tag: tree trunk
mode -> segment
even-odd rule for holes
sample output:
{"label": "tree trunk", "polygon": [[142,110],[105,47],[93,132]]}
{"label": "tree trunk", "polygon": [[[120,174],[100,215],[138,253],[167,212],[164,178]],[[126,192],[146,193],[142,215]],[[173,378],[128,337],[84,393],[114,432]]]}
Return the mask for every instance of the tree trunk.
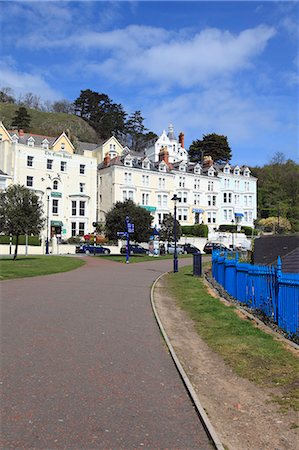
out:
{"label": "tree trunk", "polygon": [[16,238],[16,242],[14,256],[13,260],[16,260],[17,256],[18,248],[19,235],[17,235]]}

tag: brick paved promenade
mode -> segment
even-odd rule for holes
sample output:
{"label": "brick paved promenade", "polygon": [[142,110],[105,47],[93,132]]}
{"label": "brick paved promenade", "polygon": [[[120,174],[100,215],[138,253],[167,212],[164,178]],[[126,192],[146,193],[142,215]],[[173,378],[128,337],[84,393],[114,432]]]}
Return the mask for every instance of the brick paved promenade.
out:
{"label": "brick paved promenade", "polygon": [[[135,448],[162,449],[210,449],[211,447],[162,339],[150,306],[150,286],[159,274],[172,268],[172,261],[168,260],[126,265],[87,256],[87,264],[75,271],[54,275],[8,281],[1,284],[1,298],[2,390],[2,449],[131,449]],[[181,260],[179,264],[191,264],[191,260]]]}

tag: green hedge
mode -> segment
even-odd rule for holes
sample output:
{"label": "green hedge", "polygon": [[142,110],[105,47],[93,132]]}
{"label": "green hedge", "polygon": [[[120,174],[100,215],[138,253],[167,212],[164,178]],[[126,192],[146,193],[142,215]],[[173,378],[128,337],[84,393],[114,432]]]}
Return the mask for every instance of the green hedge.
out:
{"label": "green hedge", "polygon": [[[28,236],[28,245],[35,246],[39,246],[41,245],[41,241],[39,237],[40,236]],[[10,244],[10,236],[4,235],[0,235],[0,244]],[[19,245],[25,245],[26,243],[26,236],[24,235],[20,235],[19,238]],[[16,241],[16,239],[13,235],[12,240],[12,244],[15,245]]]}
{"label": "green hedge", "polygon": [[195,224],[197,225],[185,226],[181,226],[183,236],[184,235],[194,236],[201,237],[208,237],[208,226],[204,224]]}
{"label": "green hedge", "polygon": [[[246,226],[242,226],[240,232],[246,234],[244,235],[251,237],[253,234],[254,236],[258,235],[258,231],[257,230],[252,228],[253,227]],[[218,230],[224,232],[237,232],[237,225],[225,224],[221,224],[223,225],[220,225]]]}

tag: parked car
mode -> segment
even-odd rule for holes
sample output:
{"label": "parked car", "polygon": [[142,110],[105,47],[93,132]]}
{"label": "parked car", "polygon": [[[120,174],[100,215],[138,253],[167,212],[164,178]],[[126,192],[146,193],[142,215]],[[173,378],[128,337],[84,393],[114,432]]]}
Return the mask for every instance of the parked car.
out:
{"label": "parked car", "polygon": [[183,245],[183,249],[185,254],[189,254],[200,253],[200,251],[197,247],[192,244],[188,243],[187,243]]}
{"label": "parked car", "polygon": [[[174,244],[168,244],[167,253],[170,254],[174,254],[174,250],[175,250]],[[183,254],[184,252],[184,251],[183,247],[182,247],[178,245],[177,246],[177,254]]]}
{"label": "parked car", "polygon": [[100,254],[110,254],[110,249],[101,245],[97,244],[96,246],[88,244],[84,244],[76,246],[76,253],[84,253],[88,255],[89,254],[95,254],[93,253]]}
{"label": "parked car", "polygon": [[[130,249],[129,251],[130,255],[137,254],[148,254],[148,250],[145,249],[145,248],[138,244],[130,244]],[[123,245],[120,250],[121,255],[122,254],[126,254],[126,245]]]}
{"label": "parked car", "polygon": [[204,247],[203,250],[206,254],[211,254],[212,252],[212,250],[216,249],[222,251],[231,251],[231,249],[230,249],[224,245],[220,243],[211,242],[207,242]]}

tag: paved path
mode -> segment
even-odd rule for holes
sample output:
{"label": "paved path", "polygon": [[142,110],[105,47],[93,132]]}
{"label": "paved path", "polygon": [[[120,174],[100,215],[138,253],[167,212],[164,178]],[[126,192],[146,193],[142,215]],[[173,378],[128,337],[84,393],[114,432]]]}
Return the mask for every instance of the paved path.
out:
{"label": "paved path", "polygon": [[[86,256],[86,265],[72,272],[3,282],[1,286],[2,309],[1,307],[2,379],[3,396],[2,401],[2,428],[4,439],[1,449],[132,449],[137,447],[152,449],[212,449],[161,337],[150,306],[150,284],[163,272],[172,268],[172,260],[126,265]],[[188,262],[181,260],[180,265]]]}

